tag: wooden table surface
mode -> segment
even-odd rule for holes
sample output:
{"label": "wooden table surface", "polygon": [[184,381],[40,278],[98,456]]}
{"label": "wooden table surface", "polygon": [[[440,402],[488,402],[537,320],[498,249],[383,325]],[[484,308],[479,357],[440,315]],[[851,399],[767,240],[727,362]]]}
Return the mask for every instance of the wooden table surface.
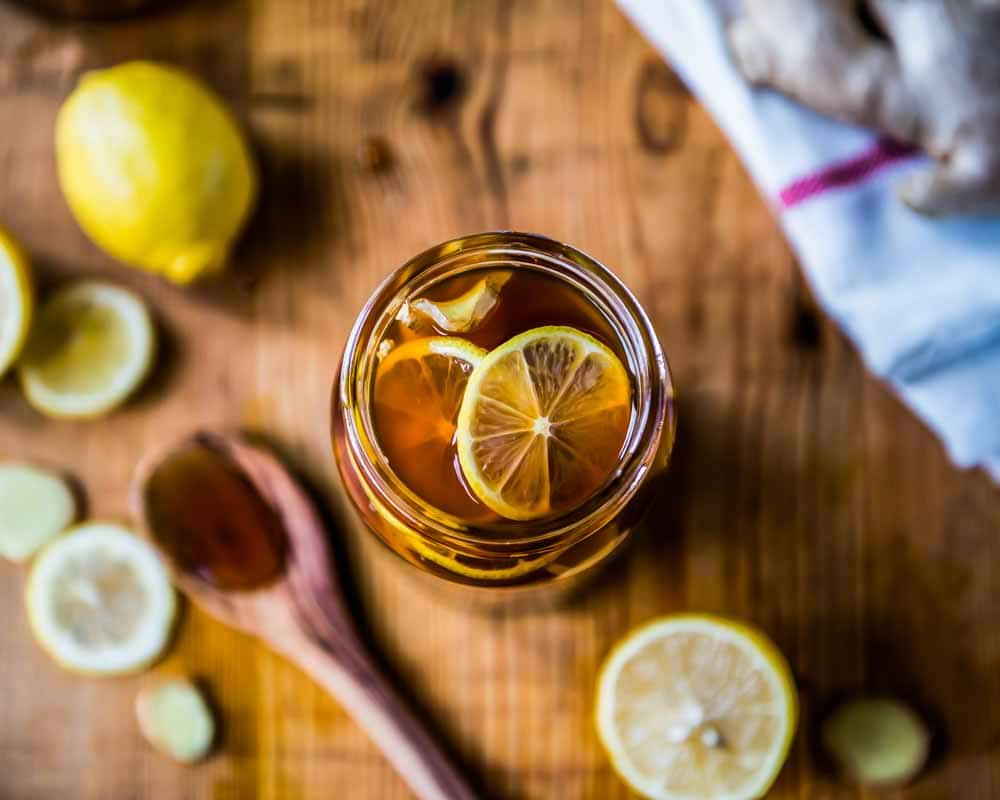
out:
{"label": "wooden table surface", "polygon": [[[936,724],[938,755],[929,773],[896,798],[1000,798],[1000,634],[998,630],[1000,495],[983,476],[953,470],[935,438],[865,369],[854,350],[813,305],[779,229],[722,135],[648,45],[608,0],[254,0],[193,0],[157,17],[106,25],[54,25],[0,3],[0,221],[27,243],[44,284],[94,275],[134,287],[154,306],[166,341],[155,379],[133,403],[104,421],[77,424],[45,420],[28,408],[11,379],[0,384],[0,457],[30,458],[68,468],[86,484],[92,516],[124,519],[130,472],[143,451],[198,426],[248,426],[268,432],[318,485],[340,523],[338,537],[375,647],[492,798],[627,798],[601,751],[590,721],[596,670],[612,643],[634,625],[666,612],[692,608],[744,617],[767,628],[789,657],[801,687],[805,722],[772,798],[857,798],[874,796],[837,784],[816,761],[814,724],[821,710],[843,693],[864,688],[897,692],[917,703]],[[611,573],[565,609],[483,617],[439,601],[392,560],[372,556],[342,497],[329,448],[327,410],[332,377],[349,325],[376,283],[409,255],[457,234],[506,227],[538,231],[575,244],[616,268],[650,312],[671,359],[680,398],[680,435],[669,479],[647,528]],[[100,681],[63,674],[33,643],[22,609],[23,569],[0,565],[0,799],[9,800],[404,798],[408,791],[350,719],[292,666],[192,610],[187,613],[171,654],[155,672],[181,669],[205,679],[224,718],[224,740],[218,756],[197,768],[176,767],[150,750],[137,733],[131,706],[141,678]],[[82,70],[148,56],[187,65],[216,87],[248,123],[265,173],[261,204],[224,284],[183,291],[118,266],[91,246],[74,224],[57,188],[52,148],[54,114]]]}

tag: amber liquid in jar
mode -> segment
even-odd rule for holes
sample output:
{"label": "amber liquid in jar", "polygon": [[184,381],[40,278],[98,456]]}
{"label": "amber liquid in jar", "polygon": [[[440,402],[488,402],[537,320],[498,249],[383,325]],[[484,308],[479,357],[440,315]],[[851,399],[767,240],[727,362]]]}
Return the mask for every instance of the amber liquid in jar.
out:
{"label": "amber liquid in jar", "polygon": [[[612,553],[641,519],[673,445],[674,415],[669,372],[654,331],[635,299],[608,269],[574,248],[534,234],[495,231],[443,243],[410,260],[379,287],[358,318],[346,345],[333,396],[333,444],[344,486],[361,518],[385,545],[412,564],[450,583],[499,590],[488,597],[525,597],[521,590],[569,585]],[[486,406],[506,396],[510,408],[534,391],[536,411],[521,410],[528,427],[507,426]],[[577,412],[587,417],[588,431],[569,440],[554,428],[578,419]],[[501,347],[520,335],[547,337],[550,350],[524,351],[524,338],[509,348]],[[511,433],[511,448],[490,467],[495,447],[478,443],[505,435]],[[548,455],[524,470],[521,454],[532,448]],[[527,382],[509,358],[519,352],[531,377]],[[562,407],[554,400],[571,382],[576,388]],[[558,371],[559,346],[576,355]],[[480,474],[466,474],[459,451],[469,462],[476,447],[472,468]],[[481,304],[483,284],[495,289]],[[507,492],[516,480],[525,493]],[[410,370],[410,379],[392,377]]]}
{"label": "amber liquid in jar", "polygon": [[[458,338],[490,351],[522,332],[545,326],[567,326],[591,335],[612,349],[621,360],[625,357],[611,327],[601,314],[567,283],[532,270],[513,270],[498,291],[495,302],[484,317],[468,331],[450,332],[435,324],[433,318],[421,317],[409,322],[395,321],[386,332],[382,345],[384,352],[418,339],[442,336]],[[419,426],[414,426],[414,417],[420,410],[413,407],[414,397],[405,397],[391,403],[382,402],[376,383],[373,407],[375,431],[389,465],[405,484],[429,504],[468,523],[500,522],[502,518],[479,500],[466,481],[458,458],[456,438],[457,401],[451,411],[447,434],[420,443]],[[472,270],[444,281],[421,295],[433,303],[444,303],[457,299],[498,273],[494,270]]]}
{"label": "amber liquid in jar", "polygon": [[[492,589],[493,593],[469,595],[469,600],[533,596],[520,590],[576,586],[583,575],[614,552],[643,516],[669,458],[674,432],[673,394],[665,358],[647,317],[626,287],[606,268],[579,250],[541,236],[503,231],[452,239],[415,257],[385,280],[361,312],[345,347],[333,397],[333,444],[343,483],[360,517],[385,545],[412,564],[450,583]],[[475,364],[521,333],[552,327],[573,330],[617,365],[612,405],[593,410],[587,403],[593,385],[584,380],[574,399],[581,398],[599,432],[572,440],[581,464],[563,456],[558,479],[548,483],[548,510],[521,518],[498,512],[497,497],[485,504],[462,469],[457,421],[465,398],[481,410],[483,395],[446,389],[459,370],[482,389],[487,371],[475,372]],[[548,441],[548,472],[524,470],[523,485],[533,486],[536,475],[554,475],[553,446],[568,444]],[[423,370],[424,380],[393,382],[388,379],[409,359],[411,371]],[[481,307],[477,286],[493,284],[495,295]],[[541,358],[531,375],[547,374]],[[532,425],[550,423],[548,411]],[[445,353],[451,358],[446,368],[440,367]],[[504,469],[517,459],[496,462]],[[466,425],[483,418],[465,417]]]}

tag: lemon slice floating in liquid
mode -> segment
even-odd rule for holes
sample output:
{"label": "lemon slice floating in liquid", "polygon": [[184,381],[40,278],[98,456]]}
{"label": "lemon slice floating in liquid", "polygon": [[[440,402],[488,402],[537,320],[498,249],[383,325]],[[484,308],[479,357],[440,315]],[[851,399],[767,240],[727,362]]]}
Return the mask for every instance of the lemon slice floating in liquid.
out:
{"label": "lemon slice floating in liquid", "polygon": [[411,490],[436,508],[463,518],[473,518],[482,512],[459,482],[454,461],[453,443],[457,416],[470,374],[485,355],[485,351],[463,339],[451,337],[427,337],[395,347],[379,364],[373,395],[374,421],[379,440],[393,470]]}
{"label": "lemon slice floating in liquid", "polygon": [[547,326],[521,333],[486,355],[470,376],[458,418],[457,441],[461,467],[472,491],[485,505],[509,520],[532,520],[579,505],[608,479],[617,465],[631,419],[631,383],[623,364],[611,350],[592,336],[571,327]]}

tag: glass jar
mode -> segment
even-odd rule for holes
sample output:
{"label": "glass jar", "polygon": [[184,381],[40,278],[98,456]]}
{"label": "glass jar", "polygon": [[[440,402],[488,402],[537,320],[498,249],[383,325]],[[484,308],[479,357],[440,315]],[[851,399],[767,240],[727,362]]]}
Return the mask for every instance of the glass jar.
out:
{"label": "glass jar", "polygon": [[[454,239],[427,250],[390,275],[374,293],[357,318],[346,345],[333,393],[332,425],[334,449],[345,488],[364,522],[391,550],[422,571],[452,582],[509,594],[528,587],[568,582],[608,558],[636,526],[649,504],[656,479],[665,469],[674,440],[675,414],[672,383],[665,358],[649,320],[630,291],[603,265],[576,249],[542,236],[512,232],[490,232]],[[406,301],[422,296],[429,288],[469,270],[534,270],[568,285],[602,316],[618,340],[614,345],[631,377],[634,398],[632,419],[616,470],[596,493],[566,513],[536,521],[471,524],[433,508],[409,489],[392,470],[375,434],[372,411],[372,394],[381,343]]]}

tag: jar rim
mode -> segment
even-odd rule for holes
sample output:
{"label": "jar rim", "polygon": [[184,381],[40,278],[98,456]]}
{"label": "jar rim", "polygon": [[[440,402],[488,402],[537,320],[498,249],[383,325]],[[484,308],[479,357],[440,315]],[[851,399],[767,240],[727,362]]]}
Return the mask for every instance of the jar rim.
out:
{"label": "jar rim", "polygon": [[[632,293],[610,269],[581,250],[543,235],[503,230],[462,236],[434,246],[413,257],[389,275],[372,294],[355,321],[347,341],[334,391],[335,414],[340,413],[347,452],[380,504],[428,538],[461,551],[467,545],[506,553],[530,547],[532,554],[543,552],[547,546],[564,548],[570,535],[575,542],[599,529],[622,510],[644,482],[665,434],[672,443],[675,420],[672,380],[667,362],[651,322]],[[513,521],[473,524],[433,507],[417,496],[392,470],[375,436],[371,410],[371,395],[378,343],[407,298],[455,273],[501,265],[547,270],[581,289],[613,326],[625,352],[637,399],[620,463],[605,483],[580,505],[561,514],[535,521]]]}

